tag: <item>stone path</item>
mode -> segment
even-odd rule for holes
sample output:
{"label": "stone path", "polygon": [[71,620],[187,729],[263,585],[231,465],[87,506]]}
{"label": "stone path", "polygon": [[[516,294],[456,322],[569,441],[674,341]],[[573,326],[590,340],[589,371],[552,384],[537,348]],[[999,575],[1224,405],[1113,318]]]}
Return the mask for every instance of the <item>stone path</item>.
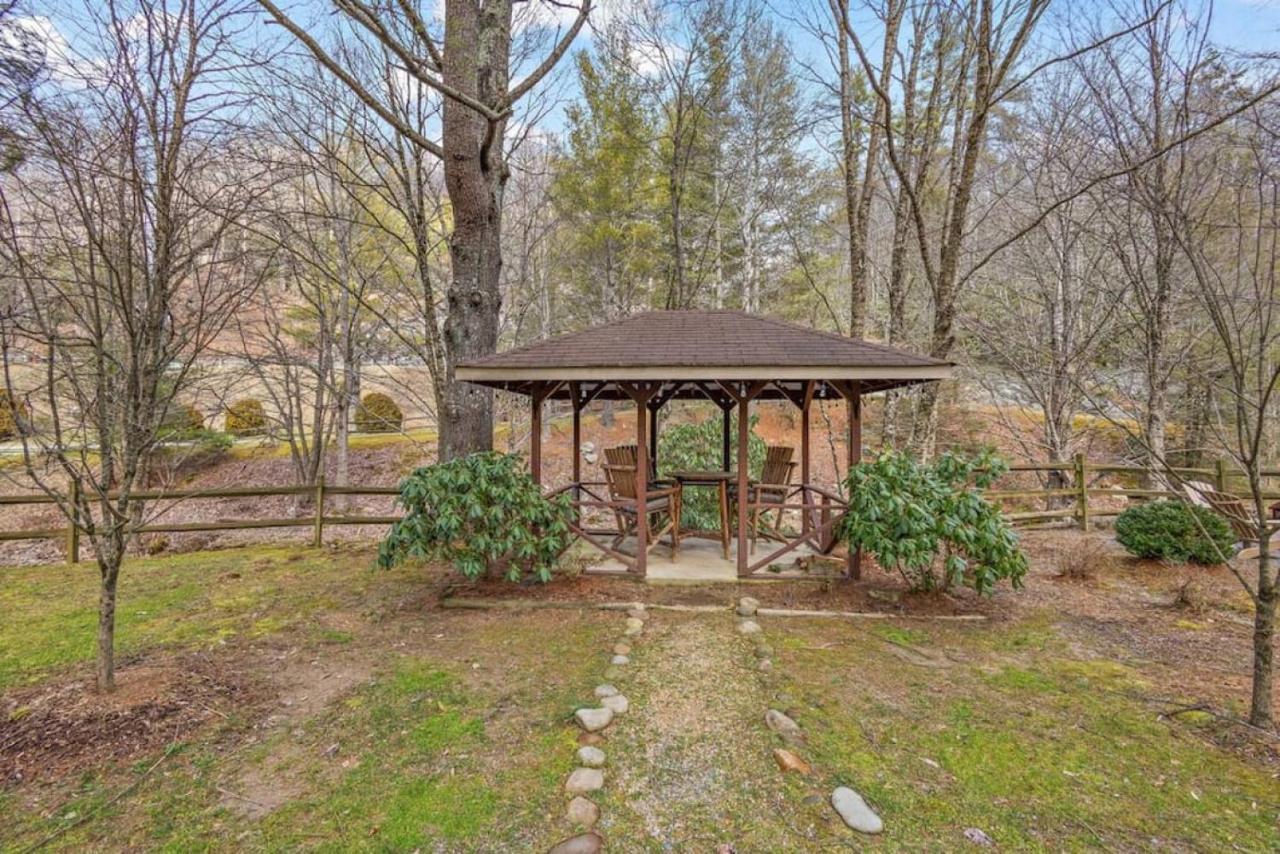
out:
{"label": "stone path", "polygon": [[767,627],[756,619],[756,601],[744,596],[735,612],[699,613],[628,611],[592,704],[574,713],[579,732],[576,768],[565,782],[566,808],[563,823],[576,832],[552,847],[552,854],[593,854],[604,849],[629,850],[654,846],[666,850],[811,850],[814,844],[829,843],[840,823],[863,833],[876,834],[884,828],[878,816],[856,791],[844,787],[822,790],[822,775],[806,757],[807,745],[803,725],[774,706],[785,696],[777,691]]}

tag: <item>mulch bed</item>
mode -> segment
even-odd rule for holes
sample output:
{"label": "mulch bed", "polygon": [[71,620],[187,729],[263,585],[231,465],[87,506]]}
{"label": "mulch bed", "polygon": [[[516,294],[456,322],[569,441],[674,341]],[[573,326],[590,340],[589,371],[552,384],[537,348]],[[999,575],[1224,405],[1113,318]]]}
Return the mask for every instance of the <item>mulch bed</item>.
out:
{"label": "mulch bed", "polygon": [[260,701],[264,686],[225,654],[192,653],[168,658],[149,655],[145,664],[122,661],[117,664],[117,691],[106,696],[95,691],[92,674],[83,671],[74,678],[11,693],[0,699],[0,787],[11,787],[43,778],[57,779],[110,762],[127,762],[188,738],[215,720],[227,720],[231,711],[252,707]]}

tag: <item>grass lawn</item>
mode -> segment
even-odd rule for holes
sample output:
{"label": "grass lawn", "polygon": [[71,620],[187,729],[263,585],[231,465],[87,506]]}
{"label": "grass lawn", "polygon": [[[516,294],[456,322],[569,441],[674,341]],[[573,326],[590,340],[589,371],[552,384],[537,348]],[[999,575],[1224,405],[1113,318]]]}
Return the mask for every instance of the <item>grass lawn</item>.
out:
{"label": "grass lawn", "polygon": [[[92,566],[0,569],[0,850],[19,851],[48,838],[52,849],[484,851],[543,850],[567,835],[562,788],[578,744],[571,714],[604,678],[624,617],[599,610],[471,611],[438,607],[448,574],[431,569],[372,570],[370,550],[249,549],[137,560],[123,574],[120,612],[121,696],[104,703],[83,687],[91,672],[96,577]],[[633,705],[607,732],[601,831],[611,850],[826,850],[859,848],[950,850],[968,845],[964,831],[976,827],[1005,849],[1275,850],[1280,788],[1274,754],[1222,747],[1223,728],[1205,715],[1160,719],[1148,697],[1162,693],[1156,672],[1091,646],[1034,601],[982,624],[761,618],[776,667],[764,675],[730,615],[653,611],[626,667],[610,676]],[[770,753],[778,743],[762,724],[768,707],[786,709],[806,731],[811,776],[780,775]],[[885,819],[886,833],[873,839],[846,830],[825,802],[832,788],[843,783],[858,789]],[[33,731],[58,734],[42,742],[13,747]]]}

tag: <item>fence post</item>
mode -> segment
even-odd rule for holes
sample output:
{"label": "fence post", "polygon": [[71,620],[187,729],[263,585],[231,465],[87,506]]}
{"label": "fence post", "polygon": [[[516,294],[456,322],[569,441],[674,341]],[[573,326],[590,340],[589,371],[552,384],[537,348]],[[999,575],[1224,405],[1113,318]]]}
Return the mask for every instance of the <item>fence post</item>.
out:
{"label": "fence post", "polygon": [[78,525],[79,515],[80,485],[79,480],[72,478],[70,488],[69,499],[71,512],[68,518],[68,527],[66,549],[68,563],[73,565],[80,563],[80,530]]}
{"label": "fence post", "polygon": [[314,503],[315,509],[315,517],[313,533],[313,547],[320,548],[323,543],[323,529],[325,482],[324,474],[322,472],[318,477],[315,489]]}
{"label": "fence post", "polygon": [[1077,515],[1081,529],[1087,532],[1090,528],[1088,501],[1088,494],[1085,456],[1083,452],[1077,452],[1074,456],[1074,467],[1075,487],[1077,491]]}
{"label": "fence post", "polygon": [[1227,476],[1225,460],[1219,456],[1215,461],[1215,490],[1220,493],[1227,493]]}

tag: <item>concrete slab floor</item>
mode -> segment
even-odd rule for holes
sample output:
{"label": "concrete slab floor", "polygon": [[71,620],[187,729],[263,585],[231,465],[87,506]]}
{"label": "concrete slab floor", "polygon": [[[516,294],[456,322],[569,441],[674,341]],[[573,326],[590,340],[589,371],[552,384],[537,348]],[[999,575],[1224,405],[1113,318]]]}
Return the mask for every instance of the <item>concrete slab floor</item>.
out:
{"label": "concrete slab floor", "polygon": [[[736,544],[731,544],[729,560],[723,559],[720,541],[699,537],[691,537],[681,540],[678,560],[672,561],[670,548],[665,542],[652,549],[648,554],[646,582],[654,583],[678,583],[737,582]],[[816,554],[815,550],[805,545],[783,555],[773,567],[774,572],[764,568],[755,573],[755,578],[776,578],[801,577],[808,574],[805,568],[808,559]],[[626,571],[625,565],[613,558],[607,557],[599,562],[588,566],[586,572],[605,573]],[[759,560],[778,548],[779,544],[770,541],[760,540],[751,561]],[[635,541],[629,538],[622,545],[622,551],[634,553]]]}

